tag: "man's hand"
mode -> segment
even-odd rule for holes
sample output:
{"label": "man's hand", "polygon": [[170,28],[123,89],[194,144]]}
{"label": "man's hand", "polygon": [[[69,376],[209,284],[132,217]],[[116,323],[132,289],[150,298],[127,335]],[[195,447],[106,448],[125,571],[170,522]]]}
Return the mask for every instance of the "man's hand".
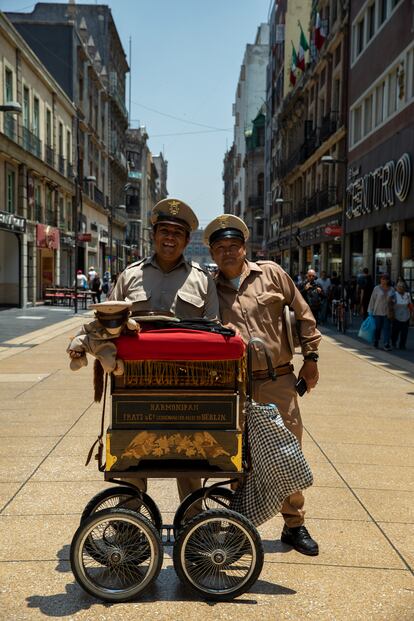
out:
{"label": "man's hand", "polygon": [[315,388],[317,383],[318,383],[319,377],[318,365],[317,362],[310,360],[305,360],[303,365],[299,372],[299,378],[303,377],[306,382],[307,386],[307,392],[310,392],[311,389]]}

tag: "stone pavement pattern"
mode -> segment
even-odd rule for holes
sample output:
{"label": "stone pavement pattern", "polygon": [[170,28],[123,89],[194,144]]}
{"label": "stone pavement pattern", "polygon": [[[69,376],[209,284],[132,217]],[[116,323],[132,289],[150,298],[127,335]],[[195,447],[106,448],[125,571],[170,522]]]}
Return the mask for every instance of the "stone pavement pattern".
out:
{"label": "stone pavement pattern", "polygon": [[[401,361],[368,347],[360,348],[353,339],[325,337],[321,349],[321,378],[317,390],[301,400],[305,426],[304,449],[314,471],[315,485],[306,492],[307,525],[321,546],[320,556],[311,558],[295,553],[279,541],[283,521],[278,516],[260,528],[266,554],[263,572],[251,591],[232,603],[212,604],[199,600],[181,586],[172,567],[171,548],[165,551],[164,566],[155,584],[136,602],[106,606],[83,592],[75,582],[69,566],[69,545],[84,506],[92,496],[106,485],[93,462],[85,469],[86,453],[99,432],[100,408],[92,399],[92,364],[76,373],[70,372],[65,351],[68,337],[85,318],[77,317],[21,338],[20,348],[4,346],[0,352],[0,511],[0,619],[15,620],[54,618],[116,620],[238,619],[323,620],[406,620],[414,618],[414,583],[410,569],[414,563],[414,364]],[[168,480],[150,481],[149,488],[167,523],[171,521],[178,502],[175,486]]]}

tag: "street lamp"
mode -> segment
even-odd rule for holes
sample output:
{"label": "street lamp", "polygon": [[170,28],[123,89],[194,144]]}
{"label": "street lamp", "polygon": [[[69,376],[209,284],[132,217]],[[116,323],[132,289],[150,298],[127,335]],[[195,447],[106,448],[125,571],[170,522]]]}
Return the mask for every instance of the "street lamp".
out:
{"label": "street lamp", "polygon": [[290,205],[290,217],[289,222],[290,226],[289,241],[289,273],[293,278],[292,269],[292,240],[293,218],[293,201],[289,199],[284,199],[280,197],[275,199],[275,202],[279,205],[287,204]]}

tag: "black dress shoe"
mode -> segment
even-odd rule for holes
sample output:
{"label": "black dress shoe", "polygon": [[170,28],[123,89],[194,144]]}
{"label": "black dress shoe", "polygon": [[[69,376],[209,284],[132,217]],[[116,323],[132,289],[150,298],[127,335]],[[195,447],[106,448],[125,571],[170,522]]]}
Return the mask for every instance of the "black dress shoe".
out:
{"label": "black dress shoe", "polygon": [[304,525],[293,528],[289,528],[285,524],[280,538],[282,542],[291,546],[297,551],[305,555],[316,556],[319,554],[319,548],[317,543],[310,535],[307,529]]}

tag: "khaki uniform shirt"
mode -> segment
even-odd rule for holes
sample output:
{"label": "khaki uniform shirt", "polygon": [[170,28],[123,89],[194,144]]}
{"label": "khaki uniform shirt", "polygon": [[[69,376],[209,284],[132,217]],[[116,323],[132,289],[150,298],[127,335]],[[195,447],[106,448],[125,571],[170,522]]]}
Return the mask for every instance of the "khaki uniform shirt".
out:
{"label": "khaki uniform shirt", "polygon": [[212,320],[218,319],[219,313],[218,297],[212,276],[202,269],[197,263],[187,261],[183,258],[170,272],[163,272],[157,264],[156,255],[134,263],[127,267],[122,273],[109,297],[110,300],[129,301],[133,303],[132,312],[153,310],[171,312],[181,319],[204,318]]}
{"label": "khaki uniform shirt", "polygon": [[[292,355],[283,318],[283,309],[286,304],[294,311],[299,326],[302,351],[304,355],[317,349],[321,338],[312,312],[288,274],[278,265],[271,261],[259,261],[255,263],[246,261],[246,271],[242,274],[238,291],[220,272],[216,279],[216,283],[219,299],[222,324],[230,323],[239,330],[243,339],[246,343],[255,336],[262,339],[271,357],[274,368],[291,362]],[[255,346],[255,354],[253,358],[253,370],[267,370],[266,360],[259,347]]]}

